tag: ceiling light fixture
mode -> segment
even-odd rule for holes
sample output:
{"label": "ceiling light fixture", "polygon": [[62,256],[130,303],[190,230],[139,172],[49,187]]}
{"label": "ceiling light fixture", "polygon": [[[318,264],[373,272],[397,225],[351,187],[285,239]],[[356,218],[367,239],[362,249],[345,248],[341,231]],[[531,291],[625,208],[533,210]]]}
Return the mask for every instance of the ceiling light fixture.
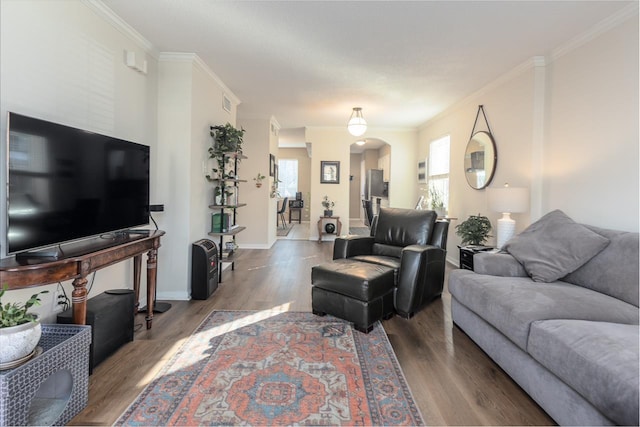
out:
{"label": "ceiling light fixture", "polygon": [[360,136],[364,134],[367,128],[367,124],[362,114],[362,108],[358,107],[354,107],[350,118],[348,124],[348,132],[354,136]]}
{"label": "ceiling light fixture", "polygon": [[365,145],[366,141],[363,139],[364,140],[360,140],[356,141],[356,145],[360,146]]}

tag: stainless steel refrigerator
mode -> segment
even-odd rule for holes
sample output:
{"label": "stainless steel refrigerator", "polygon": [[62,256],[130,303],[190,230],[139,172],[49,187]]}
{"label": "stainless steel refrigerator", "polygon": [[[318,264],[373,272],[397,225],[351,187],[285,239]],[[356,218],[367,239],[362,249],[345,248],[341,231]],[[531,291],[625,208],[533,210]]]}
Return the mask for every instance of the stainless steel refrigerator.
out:
{"label": "stainless steel refrigerator", "polygon": [[376,197],[386,197],[384,190],[385,185],[383,179],[383,170],[379,169],[371,169],[366,172],[364,194],[366,200],[372,200]]}

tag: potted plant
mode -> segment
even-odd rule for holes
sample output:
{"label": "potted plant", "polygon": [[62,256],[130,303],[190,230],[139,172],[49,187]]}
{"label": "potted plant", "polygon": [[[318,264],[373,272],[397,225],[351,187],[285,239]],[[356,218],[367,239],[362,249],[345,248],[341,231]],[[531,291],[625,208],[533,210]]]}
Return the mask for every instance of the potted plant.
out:
{"label": "potted plant", "polygon": [[256,181],[256,187],[259,188],[262,186],[262,180],[266,178],[265,176],[258,172],[257,176],[252,179],[255,181]]}
{"label": "potted plant", "polygon": [[325,195],[323,198],[322,203],[323,208],[324,206],[324,215],[325,217],[329,217],[333,216],[333,210],[332,210],[335,205],[335,203],[328,198],[329,197]]}
{"label": "potted plant", "polygon": [[[221,180],[237,178],[233,175],[227,172],[228,166],[234,156],[229,154],[242,153],[243,136],[245,131],[244,129],[237,129],[228,122],[224,125],[211,126],[210,134],[213,138],[213,146],[208,149],[209,157],[217,161],[217,168],[212,169],[213,175],[206,175],[207,179],[211,181],[216,179]],[[241,157],[237,157],[238,162]]]}
{"label": "potted plant", "polygon": [[434,188],[429,188],[429,196],[431,207],[431,209],[435,211],[439,216],[446,216],[446,209],[444,203],[443,197],[439,191]]}
{"label": "potted plant", "polygon": [[489,219],[485,216],[479,215],[472,215],[466,220],[456,226],[456,234],[462,238],[461,245],[482,245],[489,237],[493,237],[489,233],[492,227]]}
{"label": "potted plant", "polygon": [[210,134],[214,139],[214,145],[209,150],[210,154],[215,154],[242,152],[243,137],[245,130],[243,129],[237,129],[228,122],[224,125],[211,126]]}
{"label": "potted plant", "polygon": [[17,303],[18,302],[2,304],[1,299],[8,287],[7,284],[0,292],[0,364],[4,364],[19,360],[28,356],[34,351],[41,337],[41,326],[35,314],[27,312],[33,306],[39,305],[41,301],[39,295],[49,292],[45,291],[34,294],[23,304]]}

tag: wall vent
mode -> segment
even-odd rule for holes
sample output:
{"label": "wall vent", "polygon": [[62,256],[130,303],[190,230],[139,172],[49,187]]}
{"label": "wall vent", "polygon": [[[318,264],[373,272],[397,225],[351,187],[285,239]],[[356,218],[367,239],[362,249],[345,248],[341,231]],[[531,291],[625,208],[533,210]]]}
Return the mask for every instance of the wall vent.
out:
{"label": "wall vent", "polygon": [[228,98],[226,94],[223,94],[223,98],[222,103],[223,109],[228,112],[231,113],[232,104],[230,99]]}

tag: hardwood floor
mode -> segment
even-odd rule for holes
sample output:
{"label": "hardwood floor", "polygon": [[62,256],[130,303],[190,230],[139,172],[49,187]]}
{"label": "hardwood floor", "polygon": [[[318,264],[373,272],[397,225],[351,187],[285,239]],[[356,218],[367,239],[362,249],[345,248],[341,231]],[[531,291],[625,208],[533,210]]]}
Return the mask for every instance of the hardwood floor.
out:
{"label": "hardwood floor", "polygon": [[[129,343],[95,369],[90,379],[88,405],[69,425],[111,425],[130,404],[212,309],[240,310],[259,310],[276,308],[294,311],[311,311],[310,273],[312,266],[332,259],[332,242],[317,243],[310,241],[279,239],[271,250],[243,250],[236,263],[235,271],[224,271],[223,281],[217,291],[206,301],[172,301],[172,307],[168,312],[155,315],[152,330],[144,329],[144,314],[137,315],[136,323],[140,325],[133,342]],[[553,425],[553,421],[483,352],[460,330],[452,324],[450,313],[450,296],[445,287],[444,295],[409,320],[396,317],[382,322],[427,425]]]}

